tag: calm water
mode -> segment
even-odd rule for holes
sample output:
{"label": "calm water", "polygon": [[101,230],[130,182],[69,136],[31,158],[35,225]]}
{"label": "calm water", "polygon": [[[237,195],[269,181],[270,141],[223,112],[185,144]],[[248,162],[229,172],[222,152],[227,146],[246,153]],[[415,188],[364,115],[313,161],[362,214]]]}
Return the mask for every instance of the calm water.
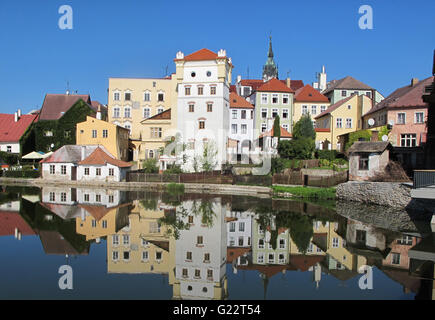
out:
{"label": "calm water", "polygon": [[[196,195],[169,193],[128,192],[112,190],[54,188],[31,189],[4,186],[0,195],[0,299],[278,299],[432,299],[434,263],[429,260],[435,249],[432,233],[417,230],[389,230],[337,215],[335,203],[313,203],[231,196]],[[61,290],[58,283],[66,281],[58,269],[64,265],[71,266],[73,290]],[[370,271],[365,280],[359,270],[369,265]],[[372,289],[361,290],[360,283],[366,286],[372,284]]]}

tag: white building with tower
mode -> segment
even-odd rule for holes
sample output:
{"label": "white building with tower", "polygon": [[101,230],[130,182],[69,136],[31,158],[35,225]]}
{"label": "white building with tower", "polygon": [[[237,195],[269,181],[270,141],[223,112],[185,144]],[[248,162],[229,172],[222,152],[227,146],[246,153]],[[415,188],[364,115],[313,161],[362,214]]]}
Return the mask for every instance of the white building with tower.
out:
{"label": "white building with tower", "polygon": [[229,110],[230,106],[229,93],[233,65],[225,50],[220,50],[217,54],[207,49],[203,49],[186,56],[182,52],[178,52],[175,59],[177,88],[178,93],[177,104],[177,129],[186,148],[178,153],[178,161],[183,170],[192,172],[203,169],[200,164],[204,162],[205,152],[207,152],[212,169],[219,170],[228,159],[227,153],[229,125]]}

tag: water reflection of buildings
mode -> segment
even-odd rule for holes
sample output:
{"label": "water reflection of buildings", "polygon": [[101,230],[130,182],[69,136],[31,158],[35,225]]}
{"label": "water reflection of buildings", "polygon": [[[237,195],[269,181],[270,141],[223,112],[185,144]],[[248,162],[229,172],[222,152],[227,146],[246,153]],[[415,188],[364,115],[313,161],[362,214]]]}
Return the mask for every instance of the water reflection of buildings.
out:
{"label": "water reflection of buildings", "polygon": [[188,224],[188,230],[180,230],[180,234],[179,238],[175,240],[175,282],[173,286],[173,299],[224,299],[228,296],[227,289],[226,264],[227,243],[227,231],[225,223],[225,219],[227,208],[220,198],[204,200],[188,200],[183,202],[181,206],[177,207],[177,214],[181,215],[183,223]]}

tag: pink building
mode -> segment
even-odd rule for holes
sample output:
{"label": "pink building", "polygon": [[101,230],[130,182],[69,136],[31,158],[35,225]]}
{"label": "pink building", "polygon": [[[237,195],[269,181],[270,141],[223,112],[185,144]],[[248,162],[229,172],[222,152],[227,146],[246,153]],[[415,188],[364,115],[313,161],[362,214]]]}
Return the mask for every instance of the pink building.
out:
{"label": "pink building", "polygon": [[426,143],[428,106],[422,99],[426,89],[433,81],[435,77],[430,77],[421,81],[415,78],[411,80],[411,84],[396,90],[385,99],[376,105],[368,112],[363,117],[363,129],[379,130],[382,126],[389,125],[391,130],[388,136],[389,141],[395,149],[395,153],[399,161],[406,167],[415,169],[423,165],[423,150],[421,147]]}

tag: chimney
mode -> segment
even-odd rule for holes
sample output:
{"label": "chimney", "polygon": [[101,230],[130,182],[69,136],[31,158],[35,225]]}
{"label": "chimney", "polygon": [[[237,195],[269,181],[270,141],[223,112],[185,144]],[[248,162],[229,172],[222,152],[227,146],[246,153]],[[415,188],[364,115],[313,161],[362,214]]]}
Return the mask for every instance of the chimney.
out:
{"label": "chimney", "polygon": [[17,110],[18,116],[19,119],[22,115],[21,109],[19,109]]}
{"label": "chimney", "polygon": [[96,119],[101,120],[101,105],[99,105],[98,108],[96,115]]}
{"label": "chimney", "polygon": [[411,87],[414,87],[417,83],[418,85],[419,81],[418,78],[412,78],[411,83]]}
{"label": "chimney", "polygon": [[290,88],[291,86],[291,82],[290,77],[287,77],[286,82],[287,87]]}
{"label": "chimney", "polygon": [[68,89],[66,92],[66,95],[70,95],[70,91]]}
{"label": "chimney", "polygon": [[241,75],[238,75],[237,78],[237,83],[240,83],[242,79]]}
{"label": "chimney", "polygon": [[81,146],[81,161],[83,161],[85,159],[86,155],[86,146]]}
{"label": "chimney", "polygon": [[15,112],[14,115],[14,121],[17,122],[18,122],[18,112]]}

